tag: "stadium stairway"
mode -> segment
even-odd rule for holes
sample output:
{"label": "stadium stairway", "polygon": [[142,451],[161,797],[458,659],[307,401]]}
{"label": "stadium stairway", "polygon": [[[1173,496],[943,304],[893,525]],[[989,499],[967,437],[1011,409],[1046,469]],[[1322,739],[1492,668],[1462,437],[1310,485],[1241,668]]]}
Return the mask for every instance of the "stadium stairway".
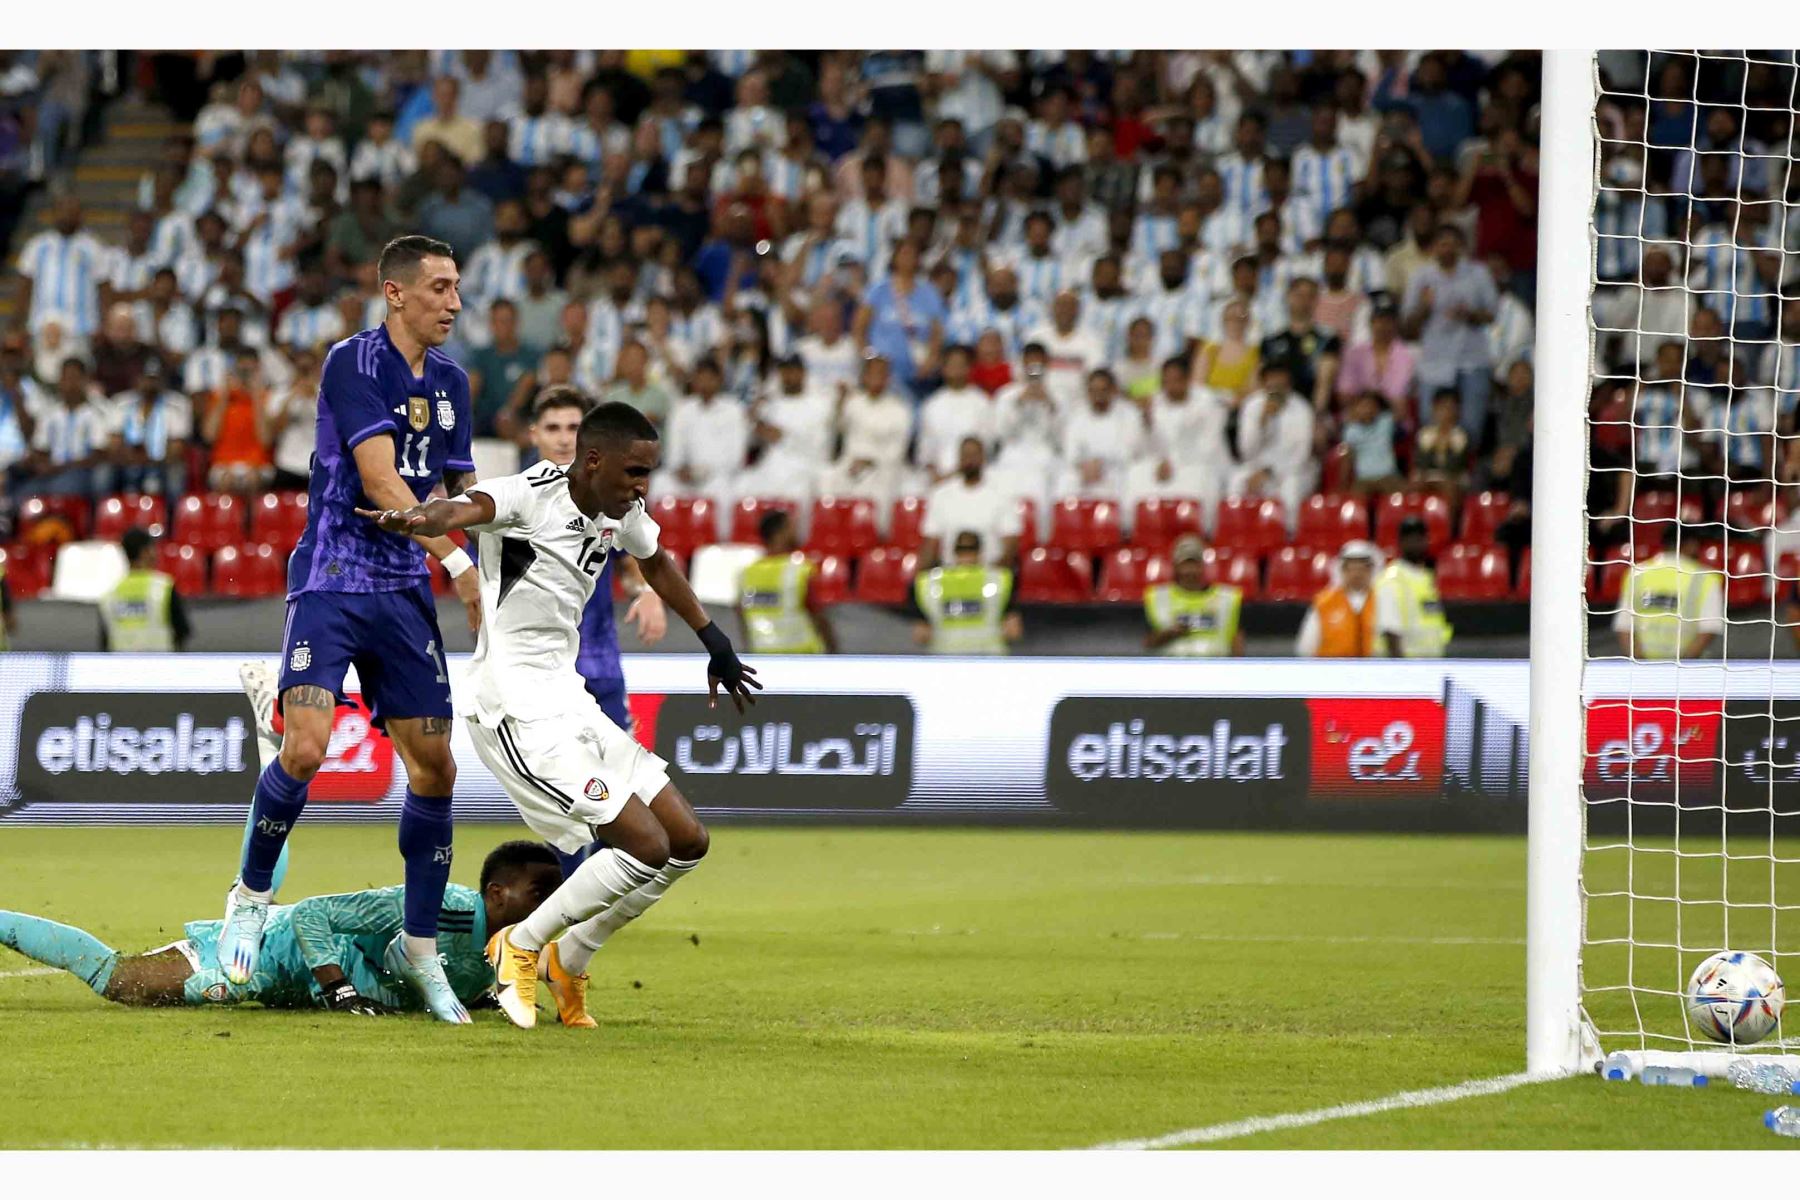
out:
{"label": "stadium stairway", "polygon": [[[158,104],[123,98],[111,103],[102,114],[100,138],[75,153],[71,163],[58,172],[57,186],[71,188],[83,203],[86,228],[103,241],[116,245],[124,242],[129,213],[135,204],[139,177],[157,166],[165,139],[189,129]],[[50,188],[34,191],[15,235],[13,252],[33,235],[48,226]],[[0,277],[0,326],[25,317],[19,306],[21,286],[9,254],[6,271]]]}

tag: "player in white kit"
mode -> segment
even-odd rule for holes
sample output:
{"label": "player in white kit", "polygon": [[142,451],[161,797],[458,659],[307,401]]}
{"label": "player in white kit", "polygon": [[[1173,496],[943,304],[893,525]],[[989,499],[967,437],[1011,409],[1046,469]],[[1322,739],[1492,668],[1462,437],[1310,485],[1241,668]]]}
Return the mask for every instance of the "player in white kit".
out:
{"label": "player in white kit", "polygon": [[417,534],[476,530],[485,618],[457,709],[482,759],[500,781],[533,831],[569,854],[604,841],[529,918],[495,933],[487,950],[496,970],[499,1005],[514,1025],[535,1026],[537,984],[543,972],[565,1025],[593,1027],[585,1006],[586,964],[611,933],[646,910],[705,856],[709,834],[666,774],[667,764],[606,718],[576,669],[580,619],[608,554],[620,549],[638,559],[648,585],[694,629],[711,656],[706,673],[714,704],[722,686],[740,712],[760,684],[707,614],[672,558],[658,547],[659,527],[645,510],[645,489],[661,454],[656,427],[628,404],[597,405],[581,422],[574,461],[565,469],[543,461],[519,474],[482,481],[454,499],[433,500],[408,510],[362,511],[388,531]]}

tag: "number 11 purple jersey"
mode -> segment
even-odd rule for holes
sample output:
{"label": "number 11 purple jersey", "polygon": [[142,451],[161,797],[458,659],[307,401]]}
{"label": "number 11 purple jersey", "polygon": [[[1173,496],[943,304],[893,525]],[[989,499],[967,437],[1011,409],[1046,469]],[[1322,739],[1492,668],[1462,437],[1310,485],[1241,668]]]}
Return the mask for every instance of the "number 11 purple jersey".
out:
{"label": "number 11 purple jersey", "polygon": [[383,532],[353,509],[373,506],[364,494],[353,451],[360,442],[385,434],[393,438],[396,471],[418,499],[425,500],[446,471],[472,472],[470,392],[466,372],[445,353],[428,348],[423,378],[415,377],[383,324],[336,343],[327,354],[321,376],[307,528],[289,562],[289,598],[308,591],[359,593],[389,592],[414,587],[428,579],[427,554],[412,538]]}

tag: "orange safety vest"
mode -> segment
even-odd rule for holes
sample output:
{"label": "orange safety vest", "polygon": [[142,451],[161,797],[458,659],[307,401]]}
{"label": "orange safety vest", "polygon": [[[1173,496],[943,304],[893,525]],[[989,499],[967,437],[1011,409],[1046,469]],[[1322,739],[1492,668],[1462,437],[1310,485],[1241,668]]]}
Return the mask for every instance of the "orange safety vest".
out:
{"label": "orange safety vest", "polygon": [[1314,605],[1319,617],[1320,634],[1317,655],[1321,657],[1365,657],[1373,655],[1378,644],[1376,628],[1376,606],[1373,590],[1367,593],[1360,615],[1354,609],[1344,588],[1335,586],[1322,591],[1315,597]]}

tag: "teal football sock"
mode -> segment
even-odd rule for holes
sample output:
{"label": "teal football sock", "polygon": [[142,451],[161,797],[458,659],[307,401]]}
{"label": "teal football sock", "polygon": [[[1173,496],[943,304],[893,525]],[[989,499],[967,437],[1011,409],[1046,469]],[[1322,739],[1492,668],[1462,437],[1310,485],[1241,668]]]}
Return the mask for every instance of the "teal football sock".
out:
{"label": "teal football sock", "polygon": [[117,961],[117,952],[86,932],[40,917],[0,910],[0,943],[36,961],[65,970],[81,979],[95,992],[103,996]]}

